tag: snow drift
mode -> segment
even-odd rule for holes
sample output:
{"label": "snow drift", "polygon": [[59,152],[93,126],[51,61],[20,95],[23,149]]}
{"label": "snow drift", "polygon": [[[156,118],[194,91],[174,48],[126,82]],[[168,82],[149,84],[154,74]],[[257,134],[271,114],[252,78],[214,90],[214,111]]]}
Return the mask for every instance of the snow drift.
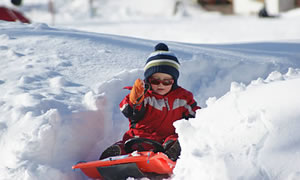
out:
{"label": "snow drift", "polygon": [[[45,24],[34,24],[28,25],[0,22],[0,57],[1,61],[0,82],[0,159],[0,177],[4,179],[86,179],[80,172],[71,170],[71,166],[81,160],[95,160],[106,147],[119,139],[128,127],[128,121],[119,112],[118,104],[128,91],[121,88],[132,84],[137,77],[142,78],[145,60],[157,42],[127,37],[77,31],[50,27]],[[208,45],[166,42],[179,58],[182,65],[179,84],[193,92],[197,101],[204,108],[197,112],[197,118],[189,121],[179,121],[175,123],[182,147],[182,154],[174,173],[174,179],[287,179],[291,180],[299,178],[299,131],[299,96],[300,74],[299,49],[300,41],[291,42],[254,43],[225,45]]]}
{"label": "snow drift", "polygon": [[[298,92],[300,89],[300,70],[289,69],[289,71],[284,75],[278,72],[273,72],[265,79],[258,78],[257,80],[253,80],[248,86],[242,83],[233,82],[229,91],[219,99],[211,98],[207,101],[208,107],[198,111],[197,118],[189,121],[182,121],[176,122],[176,127],[183,147],[181,159],[177,164],[175,171],[175,179],[214,179],[218,180],[243,179],[296,179],[300,178],[299,174],[300,160],[299,152],[300,146],[299,142],[300,134],[297,132],[300,127],[299,121],[300,113],[298,109],[300,104]],[[198,172],[193,168],[197,166]]]}

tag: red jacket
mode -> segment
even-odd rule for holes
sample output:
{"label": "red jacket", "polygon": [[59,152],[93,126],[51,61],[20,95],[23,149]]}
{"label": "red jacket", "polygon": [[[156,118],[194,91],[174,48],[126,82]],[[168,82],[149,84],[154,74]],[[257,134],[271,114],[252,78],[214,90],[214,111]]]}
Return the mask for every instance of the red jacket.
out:
{"label": "red jacket", "polygon": [[131,138],[136,137],[141,137],[151,139],[159,142],[162,144],[170,140],[176,140],[178,137],[175,132],[175,128],[172,124],[176,121],[182,119],[194,118],[197,109],[200,109],[193,97],[192,93],[184,89],[185,88],[178,87],[167,94],[163,96],[155,93],[150,90],[147,91],[143,102],[135,107],[129,100],[129,94],[122,100],[120,104],[120,108],[123,114],[129,119],[130,125],[130,129],[124,134],[123,138],[123,142]]}

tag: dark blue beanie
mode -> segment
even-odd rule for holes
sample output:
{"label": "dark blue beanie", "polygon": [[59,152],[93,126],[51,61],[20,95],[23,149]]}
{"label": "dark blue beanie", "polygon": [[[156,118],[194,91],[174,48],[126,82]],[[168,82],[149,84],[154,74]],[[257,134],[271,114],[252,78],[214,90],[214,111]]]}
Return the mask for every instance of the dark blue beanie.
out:
{"label": "dark blue beanie", "polygon": [[179,70],[180,64],[177,58],[173,53],[169,51],[169,49],[167,45],[163,43],[160,43],[155,46],[155,51],[151,53],[146,62],[144,69],[144,76],[146,81],[148,81],[148,78],[152,76],[152,74],[157,73],[164,73],[168,74],[172,76],[175,82],[175,84],[177,84],[177,80],[179,76]]}

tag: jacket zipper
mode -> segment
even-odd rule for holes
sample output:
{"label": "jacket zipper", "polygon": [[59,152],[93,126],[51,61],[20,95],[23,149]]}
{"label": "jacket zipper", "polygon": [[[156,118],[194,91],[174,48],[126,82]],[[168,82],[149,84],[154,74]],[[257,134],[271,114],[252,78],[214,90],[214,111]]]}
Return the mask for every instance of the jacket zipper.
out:
{"label": "jacket zipper", "polygon": [[168,98],[164,98],[165,103],[168,111],[170,110],[170,107],[168,103]]}

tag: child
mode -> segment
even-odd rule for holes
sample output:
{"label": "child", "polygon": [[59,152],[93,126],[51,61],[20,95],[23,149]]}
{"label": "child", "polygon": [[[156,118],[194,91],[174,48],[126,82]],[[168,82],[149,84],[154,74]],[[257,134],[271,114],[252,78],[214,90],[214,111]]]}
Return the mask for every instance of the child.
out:
{"label": "child", "polygon": [[[192,93],[178,86],[177,82],[179,75],[179,69],[180,65],[176,56],[168,50],[168,46],[162,43],[160,43],[155,46],[155,51],[148,58],[144,70],[144,82],[139,79],[136,80],[129,94],[124,98],[120,104],[120,108],[122,112],[129,120],[130,124],[130,128],[124,135],[122,140],[107,148],[101,155],[100,159],[123,154],[126,154],[124,147],[124,143],[131,138],[139,137],[154,140],[162,144],[167,156],[174,161],[177,160],[181,150],[178,140],[178,136],[175,132],[174,122],[181,119],[185,119],[194,118],[197,109],[200,109],[193,97]],[[144,149],[150,146],[144,145]]]}

